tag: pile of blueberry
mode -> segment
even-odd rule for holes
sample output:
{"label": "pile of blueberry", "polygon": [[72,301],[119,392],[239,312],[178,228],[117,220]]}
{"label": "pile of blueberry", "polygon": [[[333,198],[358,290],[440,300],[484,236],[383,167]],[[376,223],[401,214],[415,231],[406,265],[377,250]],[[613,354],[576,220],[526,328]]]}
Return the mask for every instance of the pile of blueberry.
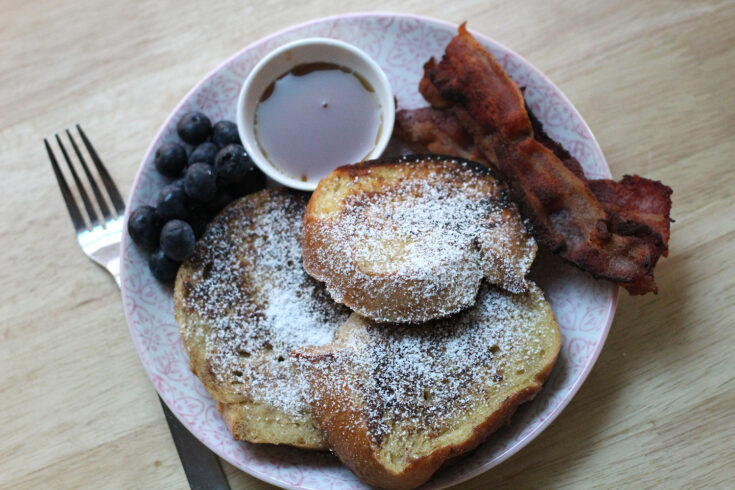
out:
{"label": "pile of blueberry", "polygon": [[[160,146],[155,153],[155,165],[158,172],[174,180],[160,190],[155,206],[142,206],[134,210],[129,217],[128,228],[130,236],[137,245],[152,250],[149,259],[149,267],[154,276],[162,282],[170,282],[175,278],[179,265],[192,254],[196,239],[203,234],[207,224],[222,208],[235,199],[263,188],[265,183],[265,177],[253,163],[241,145],[236,125],[230,121],[220,121],[213,125],[208,117],[200,112],[188,112],[177,123],[177,133],[182,143],[167,143]],[[187,152],[187,147],[192,147],[191,152]]]}

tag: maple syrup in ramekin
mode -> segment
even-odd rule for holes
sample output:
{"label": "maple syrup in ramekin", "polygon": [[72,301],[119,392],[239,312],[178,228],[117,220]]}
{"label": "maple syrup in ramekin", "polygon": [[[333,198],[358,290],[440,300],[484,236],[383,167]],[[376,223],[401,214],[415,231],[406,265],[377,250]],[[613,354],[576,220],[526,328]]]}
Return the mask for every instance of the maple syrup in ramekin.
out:
{"label": "maple syrup in ramekin", "polygon": [[381,107],[374,90],[367,80],[352,70],[333,63],[318,62],[297,65],[279,77],[264,90],[255,109],[255,135],[261,151],[271,164],[292,177],[304,181],[322,178],[338,166],[361,161],[375,148],[381,129]]}

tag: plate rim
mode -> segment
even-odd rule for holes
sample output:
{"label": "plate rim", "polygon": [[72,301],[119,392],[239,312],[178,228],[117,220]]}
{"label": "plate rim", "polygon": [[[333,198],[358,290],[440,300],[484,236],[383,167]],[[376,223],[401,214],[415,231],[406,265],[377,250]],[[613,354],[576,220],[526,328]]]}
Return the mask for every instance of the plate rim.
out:
{"label": "plate rim", "polygon": [[[161,125],[144,153],[127,197],[130,203],[143,177],[145,163],[154,151],[156,142],[160,140],[178,112],[199,89],[213,78],[225,67],[244,53],[277,38],[312,25],[336,20],[371,17],[400,18],[435,24],[455,30],[461,25],[429,16],[400,12],[376,11],[338,14],[313,19],[289,26],[252,42],[225,59],[196,83],[179,101]],[[586,380],[597,361],[608,336],[612,324],[614,320],[619,298],[620,287],[616,287],[611,290],[610,300],[605,311],[605,324],[590,356],[564,397],[548,415],[548,416],[514,444],[507,448],[490,463],[482,464],[465,472],[448,485],[457,485],[486,472],[505,461],[522,450],[550,425],[569,404]],[[606,176],[611,177],[610,168],[597,139],[589,126],[576,107],[566,95],[546,74],[525,58],[501,42],[468,27],[471,34],[486,44],[498,46],[531,67],[547,86],[553,88],[555,92],[571,110],[574,117],[591,137],[591,149],[604,164]],[[182,424],[198,440],[221,458],[233,465],[237,469],[263,481],[281,488],[304,488],[290,485],[254,468],[244,469],[233,463],[209,444],[198,437],[164,397],[160,396],[163,401]],[[142,349],[136,336],[133,331],[131,312],[126,305],[128,296],[125,288],[121,287],[121,295],[128,329],[140,361],[156,392],[160,395],[154,380],[152,368],[141,359]],[[128,266],[124,259],[128,236],[124,231],[120,246],[121,268],[121,286],[128,279]],[[125,227],[130,213],[130,207],[126,207]],[[426,484],[433,488],[431,479]]]}

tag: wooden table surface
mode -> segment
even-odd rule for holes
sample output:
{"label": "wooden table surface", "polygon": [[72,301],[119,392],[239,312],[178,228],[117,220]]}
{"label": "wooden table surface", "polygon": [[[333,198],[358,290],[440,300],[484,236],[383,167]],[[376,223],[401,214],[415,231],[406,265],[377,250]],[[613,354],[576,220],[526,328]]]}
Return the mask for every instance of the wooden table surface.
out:
{"label": "wooden table surface", "polygon": [[[735,6],[734,2],[648,1],[549,2],[397,0],[371,2],[371,8],[427,15],[458,23],[469,18],[470,27],[509,46],[540,68],[567,94],[594,130],[616,179],[630,172],[661,180],[674,188],[670,256],[656,268],[660,294],[633,298],[622,292],[615,321],[597,364],[569,407],[533,442],[508,461],[458,488],[705,486],[735,486],[735,328],[735,170]],[[93,266],[79,249],[41,143],[43,138],[81,121],[126,196],[146,147],[170,111],[195,83],[227,57],[258,38],[311,18],[366,9],[365,2],[320,0],[301,7],[286,1],[181,3],[173,1],[144,2],[40,1],[3,0],[0,6],[0,197],[0,373],[0,488],[61,487],[184,488],[187,483],[153,387],[141,366],[126,327],[118,288],[104,270]],[[233,488],[271,488],[225,464]]]}

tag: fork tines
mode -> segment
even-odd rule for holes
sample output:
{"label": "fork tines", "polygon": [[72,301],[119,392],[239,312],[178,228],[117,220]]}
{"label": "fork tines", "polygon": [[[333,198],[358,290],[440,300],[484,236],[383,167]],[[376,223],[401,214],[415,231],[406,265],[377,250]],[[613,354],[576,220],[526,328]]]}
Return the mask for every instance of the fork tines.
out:
{"label": "fork tines", "polygon": [[[47,139],[43,140],[64,200],[75,228],[79,232],[99,226],[116,218],[111,212],[107,202],[80,149],[68,128],[65,132],[95,197],[102,219],[101,221],[98,214],[91,200],[59,135],[55,133],[55,138],[68,167],[78,194],[81,199],[86,210],[87,220],[83,217],[74,195],[67,182],[60,168],[50,144]],[[98,176],[107,192],[108,198],[118,218],[124,214],[124,202],[118,190],[91,143],[79,125],[77,123],[76,128],[86,149],[88,154],[95,166]]]}

